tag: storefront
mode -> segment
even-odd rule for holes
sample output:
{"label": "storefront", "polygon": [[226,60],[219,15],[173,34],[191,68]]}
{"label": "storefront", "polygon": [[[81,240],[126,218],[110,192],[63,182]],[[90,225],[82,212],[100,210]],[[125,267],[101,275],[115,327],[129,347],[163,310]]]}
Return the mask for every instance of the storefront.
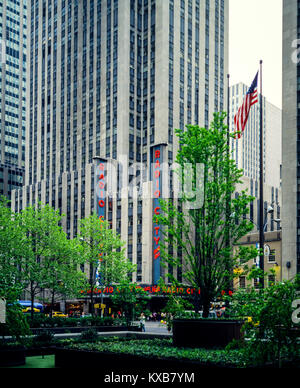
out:
{"label": "storefront", "polygon": [[67,313],[69,317],[81,317],[84,310],[84,302],[79,301],[77,302],[66,302],[66,315]]}

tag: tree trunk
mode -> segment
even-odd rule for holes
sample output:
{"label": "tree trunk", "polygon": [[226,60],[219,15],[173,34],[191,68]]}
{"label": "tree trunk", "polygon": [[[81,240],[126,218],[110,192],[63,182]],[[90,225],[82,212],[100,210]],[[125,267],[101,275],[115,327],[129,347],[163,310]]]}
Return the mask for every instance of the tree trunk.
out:
{"label": "tree trunk", "polygon": [[35,297],[33,287],[32,281],[31,283],[30,289],[31,297],[31,321],[35,320],[34,319],[34,301]]}
{"label": "tree trunk", "polygon": [[200,302],[200,298],[198,293],[196,293],[194,299],[194,307],[195,313],[198,313],[200,311],[200,307],[201,303]]}
{"label": "tree trunk", "polygon": [[92,317],[94,317],[94,268],[93,264],[90,264],[90,292],[91,290],[90,298],[90,302],[91,304],[90,309]]}
{"label": "tree trunk", "polygon": [[94,312],[95,314],[94,307],[94,288],[95,287],[91,286],[90,302],[91,304],[90,309],[92,317],[94,317]]}
{"label": "tree trunk", "polygon": [[203,300],[203,318],[207,318],[209,317],[210,305],[210,301],[209,299],[204,297]]}
{"label": "tree trunk", "polygon": [[50,317],[52,318],[54,307],[54,296],[55,292],[53,290],[52,295],[51,303],[50,312]]}

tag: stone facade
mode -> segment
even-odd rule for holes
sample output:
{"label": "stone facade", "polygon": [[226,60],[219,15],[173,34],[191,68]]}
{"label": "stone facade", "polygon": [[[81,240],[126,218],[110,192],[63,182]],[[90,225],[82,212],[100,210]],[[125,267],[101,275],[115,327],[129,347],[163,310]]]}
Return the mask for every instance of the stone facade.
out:
{"label": "stone facade", "polygon": [[[112,159],[117,166],[124,166],[122,161],[126,157],[129,170],[127,185],[135,178],[137,185],[145,193],[152,191],[150,176],[150,153],[154,145],[163,143],[166,163],[173,164],[179,146],[173,128],[183,128],[185,124],[209,125],[213,112],[225,110],[227,105],[226,80],[228,69],[228,0],[203,1],[197,0],[101,0],[82,0],[48,1],[42,2],[29,1],[28,7],[31,42],[28,46],[27,134],[26,147],[26,180],[23,189],[12,194],[12,209],[16,211],[41,201],[61,210],[66,216],[62,223],[70,239],[77,234],[81,218],[86,217],[96,210],[94,156]],[[117,230],[127,245],[127,255],[139,268],[132,281],[152,285],[153,217],[152,199],[145,195],[132,198],[123,196],[126,186],[113,198],[108,198],[107,217],[113,228]]]}

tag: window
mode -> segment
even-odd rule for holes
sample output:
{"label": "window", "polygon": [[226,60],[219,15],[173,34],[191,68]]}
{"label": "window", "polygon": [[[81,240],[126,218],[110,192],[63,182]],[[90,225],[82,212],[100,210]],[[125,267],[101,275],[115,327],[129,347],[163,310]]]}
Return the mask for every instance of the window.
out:
{"label": "window", "polygon": [[241,276],[239,279],[239,287],[243,289],[247,288],[246,287],[246,278],[245,276]]}
{"label": "window", "polygon": [[268,275],[268,286],[271,286],[275,284],[276,280],[275,275]]}
{"label": "window", "polygon": [[259,279],[253,279],[254,284],[254,288],[257,289],[261,288],[260,287],[260,284]]}
{"label": "window", "polygon": [[268,260],[269,263],[274,263],[276,260],[276,251],[275,249],[271,249],[270,252],[270,254]]}

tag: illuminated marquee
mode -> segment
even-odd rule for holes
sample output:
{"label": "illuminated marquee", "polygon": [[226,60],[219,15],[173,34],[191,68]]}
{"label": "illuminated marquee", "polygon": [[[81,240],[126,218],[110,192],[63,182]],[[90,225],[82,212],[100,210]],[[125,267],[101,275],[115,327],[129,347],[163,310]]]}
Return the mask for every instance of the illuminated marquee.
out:
{"label": "illuminated marquee", "polygon": [[97,195],[97,214],[102,221],[105,217],[106,205],[106,195],[105,166],[105,162],[100,162],[97,169],[97,191],[96,189]]}
{"label": "illuminated marquee", "polygon": [[[96,177],[96,188],[97,210],[97,215],[102,222],[105,218],[106,214],[106,204],[107,200],[106,195],[106,161],[104,160],[100,160],[98,166],[97,164]],[[98,285],[101,285],[102,281],[101,280],[101,271],[100,273],[99,268],[98,266],[96,273],[96,277]],[[103,253],[99,253],[99,260],[101,264],[102,258]]]}
{"label": "illuminated marquee", "polygon": [[161,274],[161,265],[160,261],[161,253],[161,243],[162,235],[161,226],[155,216],[159,216],[161,208],[159,201],[162,197],[162,170],[163,156],[162,145],[152,147],[151,158],[151,167],[153,187],[153,239],[152,243],[153,251],[153,283],[157,284],[160,278]]}

